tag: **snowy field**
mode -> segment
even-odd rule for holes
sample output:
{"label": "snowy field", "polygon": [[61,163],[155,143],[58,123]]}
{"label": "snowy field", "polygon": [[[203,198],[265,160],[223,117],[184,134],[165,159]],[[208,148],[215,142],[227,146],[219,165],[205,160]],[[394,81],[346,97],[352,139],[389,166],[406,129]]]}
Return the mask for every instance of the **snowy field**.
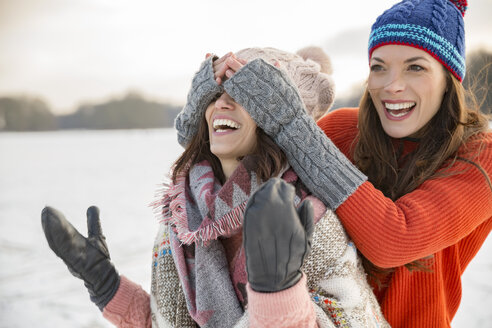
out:
{"label": "snowy field", "polygon": [[[102,225],[113,260],[120,273],[139,283],[148,291],[150,284],[151,251],[157,223],[148,204],[154,199],[154,194],[168,169],[181,150],[177,144],[174,129],[154,130],[102,131],[73,131],[38,133],[0,133],[0,328],[28,327],[49,328],[65,327],[84,328],[111,327],[92,303],[82,282],[71,276],[63,263],[50,250],[42,232],[40,214],[43,207],[49,205],[61,210],[82,233],[86,236],[85,213],[87,206],[94,205],[100,206]],[[457,316],[453,322],[453,327],[492,327],[492,238],[489,237],[482,249],[470,265],[463,277],[463,301]]]}

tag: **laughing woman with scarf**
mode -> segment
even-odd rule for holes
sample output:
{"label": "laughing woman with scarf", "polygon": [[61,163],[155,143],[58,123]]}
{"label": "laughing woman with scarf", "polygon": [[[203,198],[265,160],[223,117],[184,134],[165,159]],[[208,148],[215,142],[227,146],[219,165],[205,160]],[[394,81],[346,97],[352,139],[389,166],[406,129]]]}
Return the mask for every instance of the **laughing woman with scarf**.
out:
{"label": "laughing woman with scarf", "polygon": [[[107,319],[119,327],[328,327],[387,327],[377,302],[368,284],[356,251],[333,212],[311,194],[288,163],[286,157],[277,144],[258,127],[263,118],[252,119],[246,108],[236,103],[236,97],[243,99],[251,90],[243,88],[240,78],[229,79],[231,66],[260,62],[274,68],[284,83],[295,83],[305,105],[298,107],[300,113],[289,111],[286,116],[319,118],[333,102],[333,84],[328,74],[329,64],[327,56],[318,48],[306,48],[297,55],[270,48],[250,48],[219,58],[209,55],[194,78],[186,106],[176,119],[179,141],[186,149],[172,167],[172,182],[165,187],[155,207],[161,216],[153,253],[151,294],[147,294],[140,286],[119,275],[109,258],[109,253],[100,227],[98,210],[94,206],[88,209],[88,239],[79,234],[60,212],[48,207],[43,210],[42,223],[50,247],[68,266],[73,275],[83,279],[93,301]],[[274,93],[255,100],[272,105],[278,100]],[[265,83],[269,77],[260,75],[246,83]],[[269,203],[267,210],[257,204]],[[286,129],[298,130],[294,124]]]}
{"label": "laughing woman with scarf", "polygon": [[[233,63],[227,68],[230,84],[235,87],[225,89],[240,104],[246,108],[258,124],[282,148],[295,171],[308,188],[336,212],[346,230],[364,257],[365,265],[385,317],[393,327],[449,327],[461,301],[461,275],[480,248],[492,229],[492,136],[486,116],[465,101],[466,93],[461,83],[465,73],[465,39],[463,18],[468,2],[460,0],[403,0],[384,12],[372,26],[369,43],[369,75],[365,92],[358,108],[339,109],[324,115],[316,124],[300,110],[303,105],[294,85],[285,80],[277,69],[259,60],[240,65]],[[269,213],[271,204],[264,201],[264,211]],[[265,98],[275,99],[264,103]]]}

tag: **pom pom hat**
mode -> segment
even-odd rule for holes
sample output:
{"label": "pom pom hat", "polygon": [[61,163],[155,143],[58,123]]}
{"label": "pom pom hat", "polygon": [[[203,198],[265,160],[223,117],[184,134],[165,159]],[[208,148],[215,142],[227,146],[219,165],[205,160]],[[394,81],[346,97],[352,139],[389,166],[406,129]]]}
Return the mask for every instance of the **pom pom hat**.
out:
{"label": "pom pom hat", "polygon": [[403,0],[384,12],[373,25],[369,39],[369,59],[373,51],[378,47],[390,44],[400,44],[419,48],[429,53],[446,67],[458,80],[462,81],[465,75],[465,45],[463,16],[467,8],[467,0]]}
{"label": "pom pom hat", "polygon": [[331,62],[329,56],[319,47],[312,46],[301,49],[295,54],[269,47],[265,48],[247,48],[236,52],[236,56],[245,60],[249,61],[260,58],[273,65],[280,64],[280,69],[287,73],[287,74],[298,89],[303,102],[308,113],[316,120],[326,113],[333,103],[335,95],[335,85],[331,77],[332,71]]}

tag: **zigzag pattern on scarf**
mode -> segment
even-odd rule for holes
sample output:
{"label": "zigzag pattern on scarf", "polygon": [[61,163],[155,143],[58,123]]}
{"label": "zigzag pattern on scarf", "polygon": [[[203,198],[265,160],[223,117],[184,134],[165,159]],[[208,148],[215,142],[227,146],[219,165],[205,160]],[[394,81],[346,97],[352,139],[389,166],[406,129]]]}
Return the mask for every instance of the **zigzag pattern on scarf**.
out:
{"label": "zigzag pattern on scarf", "polygon": [[[228,181],[222,187],[216,180],[208,162],[204,161],[197,164],[190,170],[189,174],[191,181],[189,189],[191,194],[187,196],[185,191],[187,190],[187,177],[183,175],[177,177],[176,183],[169,185],[167,191],[163,193],[160,200],[156,201],[153,205],[160,214],[159,222],[171,224],[182,244],[189,245],[196,243],[206,244],[209,240],[214,240],[221,236],[229,236],[242,227],[242,215],[251,194],[258,188],[259,184],[255,173],[251,171],[244,165],[240,165]],[[202,221],[197,227],[193,227],[192,215],[194,217],[198,215],[201,217],[195,219]],[[187,208],[198,208],[198,213],[188,213]]]}

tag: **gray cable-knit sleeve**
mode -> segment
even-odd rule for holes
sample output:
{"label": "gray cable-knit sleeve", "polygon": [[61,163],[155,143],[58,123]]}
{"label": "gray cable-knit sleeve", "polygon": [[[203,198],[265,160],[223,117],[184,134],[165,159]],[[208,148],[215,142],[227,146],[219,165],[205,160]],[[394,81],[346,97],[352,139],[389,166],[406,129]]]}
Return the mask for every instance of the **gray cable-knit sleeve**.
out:
{"label": "gray cable-knit sleeve", "polygon": [[215,58],[211,56],[203,62],[199,70],[195,75],[192,81],[192,85],[187,97],[187,103],[177,116],[174,123],[177,133],[178,141],[184,148],[189,143],[193,136],[197,133],[200,121],[206,108],[217,94],[223,91],[223,88],[217,84],[214,78],[214,75],[212,63]]}
{"label": "gray cable-knit sleeve", "polygon": [[256,122],[285,152],[289,162],[306,186],[331,209],[335,209],[349,197],[367,178],[364,174],[357,169],[339,150],[306,112],[298,91],[286,74],[282,71],[260,59],[255,59],[244,66],[224,83],[224,89],[233,99],[247,110]]}

